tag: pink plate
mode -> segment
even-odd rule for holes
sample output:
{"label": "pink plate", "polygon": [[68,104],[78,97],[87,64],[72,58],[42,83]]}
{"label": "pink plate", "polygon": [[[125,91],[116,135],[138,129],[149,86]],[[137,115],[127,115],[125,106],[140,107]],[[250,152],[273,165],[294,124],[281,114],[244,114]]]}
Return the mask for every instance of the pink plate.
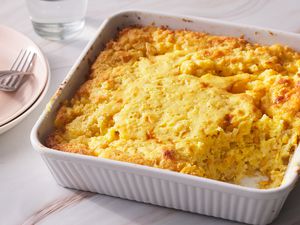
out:
{"label": "pink plate", "polygon": [[36,57],[34,62],[33,69],[34,76],[24,78],[25,81],[19,89],[15,92],[8,92],[0,91],[0,103],[1,107],[0,114],[0,127],[12,121],[13,120],[29,108],[38,98],[41,94],[44,89],[48,79],[49,74],[49,70],[47,61],[43,54],[40,50],[38,46],[35,44],[28,38],[22,34],[7,27],[0,25],[0,70],[5,70],[10,69],[11,65],[18,55],[21,49],[30,49],[36,53]]}

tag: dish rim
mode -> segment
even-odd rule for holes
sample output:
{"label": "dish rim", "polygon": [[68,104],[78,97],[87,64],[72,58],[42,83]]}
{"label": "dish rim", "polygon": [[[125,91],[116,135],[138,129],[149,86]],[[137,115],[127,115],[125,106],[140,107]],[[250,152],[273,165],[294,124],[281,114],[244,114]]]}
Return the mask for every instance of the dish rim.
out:
{"label": "dish rim", "polygon": [[[65,152],[46,147],[39,138],[39,129],[42,122],[46,117],[48,113],[48,107],[46,107],[40,116],[33,128],[30,135],[32,145],[36,151],[42,154],[55,155],[65,157],[63,158],[69,157],[78,160],[84,160],[107,165],[112,165],[119,168],[121,167],[125,167],[143,172],[150,173],[161,174],[194,182],[207,183],[210,185],[215,185],[225,189],[221,191],[226,191],[227,188],[231,190],[250,194],[272,194],[286,191],[293,188],[299,176],[300,165],[300,161],[297,159],[297,165],[294,165],[295,169],[291,171],[290,177],[287,182],[283,182],[279,187],[263,189],[248,187],[221,181],[208,178],[185,174],[165,169],[158,168],[137,164],[92,156],[75,153]],[[153,11],[134,9],[122,10],[115,13],[105,19],[96,32],[94,37],[90,40],[82,52],[69,71],[65,78],[61,83],[57,90],[61,90],[68,82],[79,65],[93,45],[95,41],[99,36],[104,28],[111,19],[130,13],[134,13],[139,14],[139,13],[150,14],[157,16],[161,16],[190,21],[207,22],[219,25],[227,25],[236,28],[250,29],[271,32],[282,35],[285,35],[298,38],[300,41],[300,35],[291,32],[257,26],[237,23],[208,18],[199,17],[156,12]],[[55,93],[49,102],[47,106],[51,106],[57,99],[58,95]],[[295,151],[299,151],[299,144]]]}

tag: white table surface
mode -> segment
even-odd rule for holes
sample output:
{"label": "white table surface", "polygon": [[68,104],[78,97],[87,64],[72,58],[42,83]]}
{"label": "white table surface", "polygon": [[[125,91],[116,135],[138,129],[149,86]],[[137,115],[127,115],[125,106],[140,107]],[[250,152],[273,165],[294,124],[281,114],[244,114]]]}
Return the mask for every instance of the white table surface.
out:
{"label": "white table surface", "polygon": [[[27,35],[40,46],[48,58],[51,66],[51,82],[49,90],[45,98],[37,108],[20,124],[0,136],[0,225],[32,224],[47,225],[111,224],[115,225],[128,224],[141,225],[160,224],[185,225],[199,224],[224,225],[239,224],[233,222],[205,216],[134,202],[101,195],[97,195],[66,189],[57,185],[39,155],[33,150],[29,139],[30,131],[42,110],[88,41],[105,18],[114,12],[125,9],[143,9],[187,15],[200,16],[213,18],[280,29],[295,32],[300,32],[300,2],[296,0],[245,0],[241,1],[235,0],[224,0],[220,1],[214,0],[147,0],[143,1],[133,0],[110,0],[106,1],[94,0],[89,1],[86,19],[87,24],[83,32],[75,40],[62,42],[53,42],[45,40],[36,35],[30,23],[24,0],[1,0],[0,13],[0,24],[9,26]],[[298,185],[290,195],[278,218],[274,221],[273,225],[300,225],[300,185]]]}

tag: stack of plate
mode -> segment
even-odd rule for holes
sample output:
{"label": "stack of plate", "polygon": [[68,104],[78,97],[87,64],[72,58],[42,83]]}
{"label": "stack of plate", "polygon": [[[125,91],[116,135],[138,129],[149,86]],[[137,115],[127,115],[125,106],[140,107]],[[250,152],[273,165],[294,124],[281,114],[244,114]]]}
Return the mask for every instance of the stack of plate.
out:
{"label": "stack of plate", "polygon": [[36,57],[32,69],[34,76],[29,76],[24,79],[24,82],[18,90],[14,92],[8,92],[0,91],[0,134],[6,131],[14,126],[27,116],[39,103],[44,96],[48,88],[50,76],[50,72],[47,60],[37,45],[24,35],[18,32],[4,26],[0,26],[0,70],[9,70],[15,59],[16,59],[21,49],[30,49],[36,53]]}

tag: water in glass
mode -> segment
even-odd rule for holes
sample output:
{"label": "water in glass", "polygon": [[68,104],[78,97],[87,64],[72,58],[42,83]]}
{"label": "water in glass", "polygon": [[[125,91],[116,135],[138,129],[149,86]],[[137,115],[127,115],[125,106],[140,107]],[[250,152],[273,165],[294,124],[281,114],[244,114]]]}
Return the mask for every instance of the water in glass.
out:
{"label": "water in glass", "polygon": [[35,30],[39,35],[48,39],[55,40],[63,40],[72,38],[76,35],[83,29],[85,22],[84,18],[85,16],[87,5],[87,0],[27,0],[27,5],[32,23]]}

